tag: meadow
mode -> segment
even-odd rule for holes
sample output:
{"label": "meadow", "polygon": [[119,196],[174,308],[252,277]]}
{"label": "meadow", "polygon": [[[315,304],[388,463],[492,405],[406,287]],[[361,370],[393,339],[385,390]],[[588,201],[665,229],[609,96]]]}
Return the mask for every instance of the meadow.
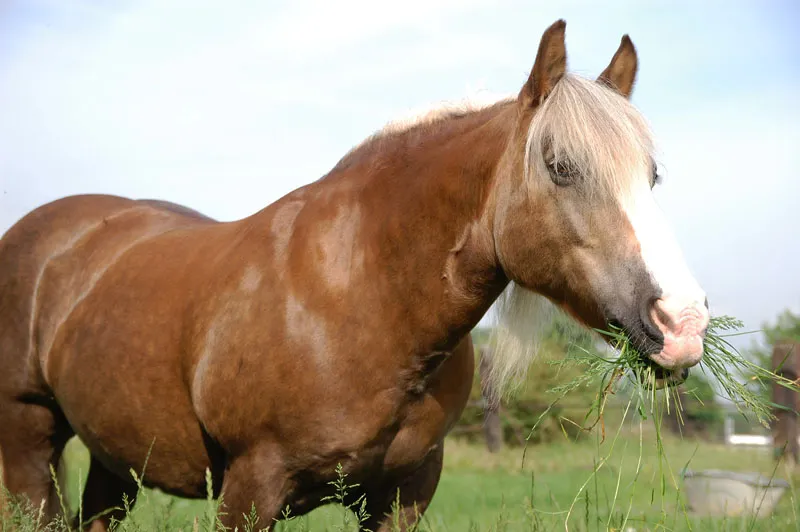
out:
{"label": "meadow", "polygon": [[[795,488],[800,475],[773,461],[771,449],[727,446],[713,441],[722,418],[713,405],[714,391],[695,376],[681,395],[683,415],[700,418],[705,429],[699,438],[684,437],[669,430],[661,430],[663,420],[642,402],[632,392],[612,394],[600,425],[583,418],[597,397],[595,381],[569,392],[569,403],[543,412],[543,406],[554,399],[552,388],[586,374],[586,366],[552,363],[567,359],[566,346],[592,346],[590,338],[570,322],[557,322],[543,346],[540,363],[532,368],[524,391],[506,405],[505,415],[515,420],[505,428],[515,434],[498,453],[488,453],[479,432],[456,431],[445,440],[445,464],[438,490],[418,529],[423,532],[504,532],[554,530],[589,531],[704,531],[799,530],[800,501]],[[788,480],[791,486],[771,516],[710,517],[694,512],[682,489],[682,472],[687,469],[698,470],[717,469],[741,472],[755,472]],[[216,521],[220,509],[216,500],[183,500],[155,490],[141,488],[136,504],[115,530],[122,532],[220,531]],[[357,531],[358,514],[334,503],[304,516],[291,516],[278,524],[256,521],[245,532],[267,530],[274,532]],[[61,500],[71,515],[79,512],[80,491],[89,465],[88,452],[76,438],[65,449]],[[12,517],[0,517],[0,532],[66,532],[65,523],[38,523],[36,509],[16,507]],[[479,376],[476,371],[472,400],[462,419],[461,429],[481,424]],[[534,425],[532,443],[524,447],[515,444]],[[348,479],[342,474],[339,490],[347,489]],[[589,432],[579,429],[577,425],[593,426]]]}
{"label": "meadow", "polygon": [[[420,531],[508,531],[566,530],[582,531],[605,530],[643,531],[648,530],[684,531],[798,530],[798,500],[795,496],[794,479],[774,463],[767,449],[739,448],[663,435],[663,453],[657,450],[657,439],[650,423],[627,422],[616,437],[608,437],[602,444],[594,437],[575,442],[565,439],[528,447],[524,454],[522,447],[507,447],[491,455],[478,443],[452,437],[446,440],[445,465],[438,491],[420,526]],[[686,469],[723,469],[735,471],[755,471],[789,480],[794,488],[785,494],[775,512],[767,517],[712,518],[694,514],[687,506],[680,488],[681,470]],[[129,516],[116,530],[124,531],[162,531],[166,532],[214,530],[215,502],[177,499],[155,490],[144,489]],[[355,514],[333,504],[303,516],[273,525],[271,531],[357,531]],[[81,481],[88,465],[88,455],[78,440],[72,440],[66,451],[67,477],[64,486],[66,503],[76,512]],[[33,514],[14,523],[4,522],[1,530],[35,530]],[[264,528],[267,523],[258,523],[253,530]],[[59,526],[51,525],[50,530],[59,530]]]}

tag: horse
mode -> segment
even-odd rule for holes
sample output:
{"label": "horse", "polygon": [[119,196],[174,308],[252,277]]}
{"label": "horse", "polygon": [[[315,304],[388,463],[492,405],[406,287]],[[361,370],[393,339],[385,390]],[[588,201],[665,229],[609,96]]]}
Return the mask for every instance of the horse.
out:
{"label": "horse", "polygon": [[28,498],[47,518],[60,515],[49,468],[58,461],[67,440],[76,434],[89,450],[91,461],[83,497],[83,516],[113,510],[79,526],[102,532],[119,514],[121,498],[136,496],[129,470],[146,468],[144,484],[181,497],[204,497],[209,471],[214,495],[224,500],[223,525],[242,528],[252,507],[266,526],[281,518],[284,508],[298,516],[326,503],[339,470],[355,485],[352,495],[366,501],[365,530],[411,529],[429,505],[441,476],[444,440],[465,407],[475,370],[470,332],[496,301],[501,323],[491,376],[499,389],[517,381],[533,355],[530,339],[542,300],[554,304],[592,328],[621,327],[659,374],[660,384],[678,383],[701,358],[709,314],[707,297],[691,273],[652,191],[658,180],[649,125],[630,101],[638,67],[637,51],[626,33],[606,69],[595,80],[566,72],[565,23],[561,18],[543,32],[532,70],[518,93],[490,104],[444,108],[377,132],[347,153],[325,176],[288,194],[254,214],[237,221],[219,222],[176,204],[91,194],[64,197],[30,211],[0,239],[0,443],[4,485],[14,497]]}

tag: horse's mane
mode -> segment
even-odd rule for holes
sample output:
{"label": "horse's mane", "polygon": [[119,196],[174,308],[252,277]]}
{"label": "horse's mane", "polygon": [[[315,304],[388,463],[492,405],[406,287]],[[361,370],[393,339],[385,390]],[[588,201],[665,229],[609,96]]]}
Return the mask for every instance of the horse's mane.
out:
{"label": "horse's mane", "polygon": [[401,117],[390,121],[379,130],[351,149],[335,166],[333,170],[341,170],[351,165],[356,161],[376,154],[388,148],[395,142],[401,142],[404,137],[410,134],[419,134],[423,135],[432,133],[460,118],[470,117],[480,113],[493,110],[498,106],[505,105],[514,100],[510,98],[501,98],[474,95],[455,102],[441,102],[420,110],[412,111]]}

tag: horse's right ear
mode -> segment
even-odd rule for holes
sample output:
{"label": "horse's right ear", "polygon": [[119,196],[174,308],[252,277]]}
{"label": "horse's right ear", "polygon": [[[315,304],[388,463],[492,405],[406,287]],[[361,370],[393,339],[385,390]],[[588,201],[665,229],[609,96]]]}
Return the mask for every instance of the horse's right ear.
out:
{"label": "horse's right ear", "polygon": [[550,26],[543,34],[535,61],[529,78],[523,87],[519,95],[519,102],[526,107],[534,107],[540,105],[549,94],[557,82],[562,78],[566,71],[565,27],[566,23],[562,18]]}
{"label": "horse's right ear", "polygon": [[617,90],[626,98],[630,98],[636,78],[638,66],[637,52],[629,36],[626,33],[622,38],[619,47],[608,66],[599,76],[598,81],[602,82]]}

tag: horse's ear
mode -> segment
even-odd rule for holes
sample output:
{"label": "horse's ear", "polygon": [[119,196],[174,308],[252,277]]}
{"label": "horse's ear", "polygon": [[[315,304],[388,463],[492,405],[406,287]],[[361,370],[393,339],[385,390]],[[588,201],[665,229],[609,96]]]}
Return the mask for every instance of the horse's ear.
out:
{"label": "horse's ear", "polygon": [[627,34],[622,37],[620,45],[607,68],[599,76],[598,81],[605,83],[618,91],[628,99],[632,92],[638,68],[638,62],[636,50],[629,36]]}
{"label": "horse's ear", "polygon": [[562,18],[550,26],[543,34],[535,61],[529,78],[520,92],[519,99],[524,106],[537,106],[543,102],[555,85],[563,76],[566,70],[565,30],[566,22]]}

